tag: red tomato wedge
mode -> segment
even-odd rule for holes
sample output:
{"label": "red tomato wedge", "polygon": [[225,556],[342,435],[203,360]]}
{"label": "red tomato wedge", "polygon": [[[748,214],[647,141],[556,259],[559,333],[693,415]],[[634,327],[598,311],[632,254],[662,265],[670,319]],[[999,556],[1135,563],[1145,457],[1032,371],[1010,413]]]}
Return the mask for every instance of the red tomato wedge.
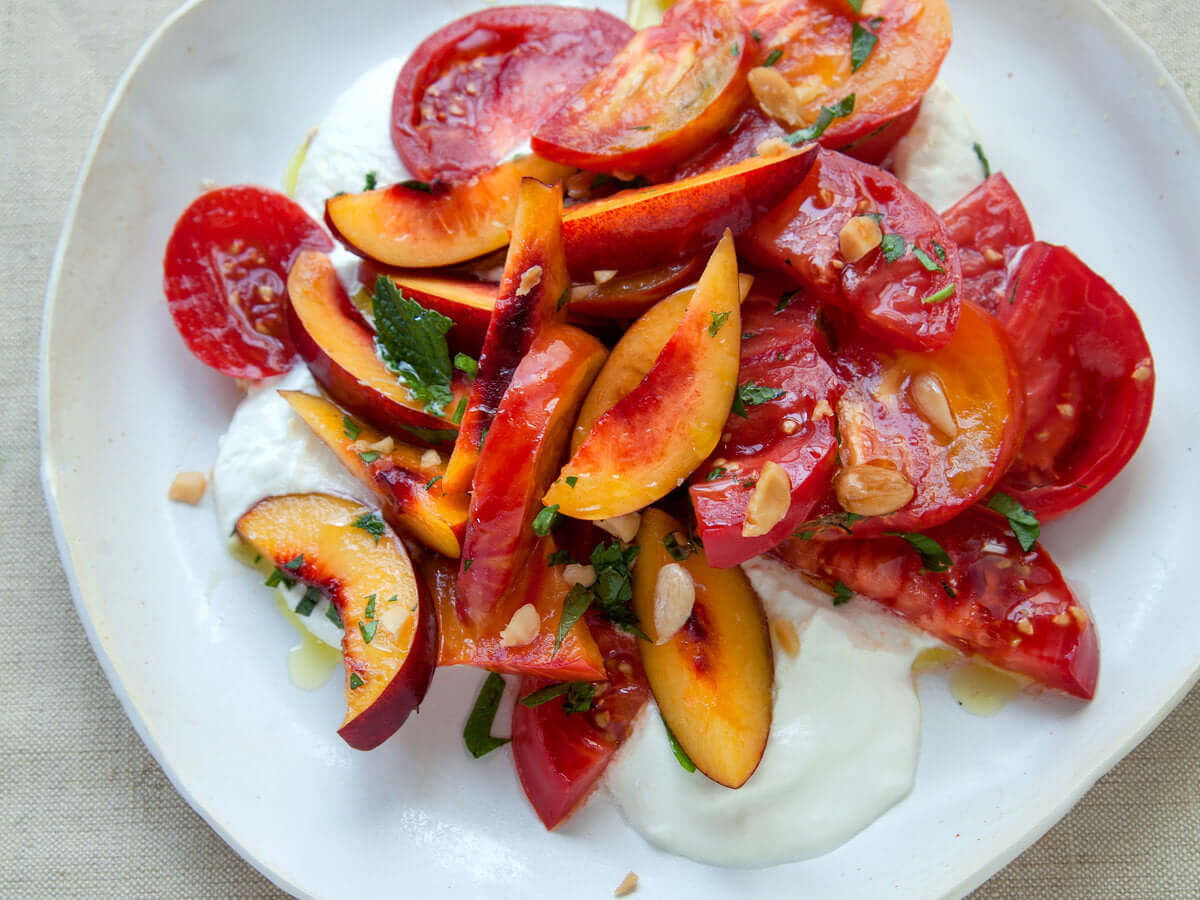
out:
{"label": "red tomato wedge", "polygon": [[[746,232],[742,248],[752,261],[791,277],[817,299],[853,311],[867,329],[894,344],[918,350],[930,350],[947,345],[958,322],[960,301],[956,291],[962,276],[956,246],[939,215],[891,174],[837,153],[822,150],[804,181],[784,201]],[[853,263],[842,254],[840,235],[848,222],[878,215],[884,241]]]}
{"label": "red tomato wedge", "polygon": [[277,192],[251,186],[236,186],[209,191],[195,200],[179,218],[166,247],[164,262],[164,289],[174,323],[190,352],[202,362],[228,376],[255,380],[287,372],[297,354],[286,324],[286,278],[293,261],[302,250],[330,251],[334,245],[319,224],[310,218],[299,205]]}
{"label": "red tomato wedge", "polygon": [[[559,697],[530,709],[519,702],[514,706],[512,726],[513,756],[518,778],[537,815],[549,830],[564,822],[588,796],[617,749],[628,735],[633,721],[650,695],[635,638],[594,616],[588,616],[588,624],[604,659],[608,682],[597,685],[592,708],[584,713],[568,713]],[[518,697],[524,698],[554,682],[525,676],[521,681]]]}
{"label": "red tomato wedge", "polygon": [[1083,605],[1074,597],[1048,553],[1037,544],[1023,552],[1004,519],[978,507],[927,533],[949,556],[950,564],[944,571],[929,571],[916,549],[901,537],[888,537],[831,542],[795,540],[780,547],[779,556],[790,565],[820,578],[842,582],[850,589],[888,607],[932,635],[964,651],[980,655],[1000,667],[1029,676],[1044,685],[1089,700],[1094,694],[1100,664],[1096,629]]}
{"label": "red tomato wedge", "polygon": [[628,24],[602,11],[539,5],[486,9],[464,17],[433,33],[419,45],[399,73],[393,97],[391,130],[393,145],[407,168],[422,181],[464,181],[492,167],[530,136],[549,115],[609,62],[636,33]]}
{"label": "red tomato wedge", "polygon": [[[725,437],[694,477],[689,491],[708,562],[719,569],[734,566],[783,542],[826,494],[837,462],[834,409],[842,392],[842,384],[816,349],[815,310],[800,303],[786,304],[788,299],[768,298],[754,292],[742,305],[743,336],[739,382],[751,399],[762,399],[744,406],[746,416],[732,414],[725,427]],[[746,513],[761,468],[768,460],[782,466],[791,485],[791,503],[784,517],[766,535],[743,536]]]}
{"label": "red tomato wedge", "polygon": [[668,168],[698,152],[733,122],[749,93],[744,75],[749,66],[748,33],[735,16],[734,4],[720,0],[682,0],[666,12],[661,25],[644,29],[603,69],[539,128],[531,140],[534,152],[557,162],[599,172],[647,173]]}
{"label": "red tomato wedge", "polygon": [[1010,266],[1007,301],[1000,303],[996,314],[1011,339],[1025,377],[1028,428],[1017,459],[999,486],[1043,520],[1055,518],[1083,503],[1114,478],[1138,449],[1147,428],[1153,403],[1155,372],[1150,350],[1136,315],[1119,293],[1066,248],[1038,242],[1026,249]]}
{"label": "red tomato wedge", "polygon": [[960,288],[960,296],[993,313],[1006,298],[1007,262],[1012,252],[1033,242],[1034,232],[1029,218],[1018,196],[1002,173],[995,173],[943,214],[943,219],[958,247],[963,279]]}

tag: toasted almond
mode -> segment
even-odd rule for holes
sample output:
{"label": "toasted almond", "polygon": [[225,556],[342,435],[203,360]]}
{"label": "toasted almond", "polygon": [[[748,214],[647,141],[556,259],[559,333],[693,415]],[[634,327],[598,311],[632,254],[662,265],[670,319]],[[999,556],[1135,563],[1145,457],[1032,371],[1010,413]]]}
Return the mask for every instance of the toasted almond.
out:
{"label": "toasted almond", "polygon": [[915,494],[913,486],[898,471],[880,466],[867,464],[845,467],[835,476],[834,487],[837,500],[844,510],[861,516],[878,516],[890,514],[906,505]]}
{"label": "toasted almond", "polygon": [[501,644],[505,647],[516,647],[525,646],[532,642],[538,635],[541,623],[539,613],[534,605],[527,603],[514,612],[508,624],[501,632]]}
{"label": "toasted almond", "polygon": [[791,504],[791,483],[785,469],[774,461],[767,461],[763,466],[747,507],[742,532],[743,537],[756,537],[766,535],[786,516]]}
{"label": "toasted almond", "polygon": [[799,128],[806,124],[805,117],[805,106],[795,89],[779,71],[772,67],[759,66],[751,69],[746,77],[752,93],[761,110],[790,129]]}
{"label": "toasted almond", "polygon": [[606,283],[614,278],[618,274],[618,270],[614,269],[606,269],[602,270],[593,270],[593,277],[594,283],[598,285]]}
{"label": "toasted almond", "polygon": [[948,399],[943,383],[935,372],[919,372],[911,378],[908,388],[909,397],[917,411],[931,426],[947,438],[952,439],[958,435],[959,428]]}
{"label": "toasted almond", "polygon": [[195,505],[200,501],[206,491],[207,479],[203,472],[179,472],[169,487],[168,499],[172,501]]}
{"label": "toasted almond", "polygon": [[839,233],[839,245],[842,256],[849,263],[856,263],[881,244],[883,235],[879,224],[875,218],[867,216],[855,216],[848,220]]}
{"label": "toasted almond", "polygon": [[620,898],[633,893],[638,888],[638,876],[632,871],[627,874],[614,891],[614,896]]}
{"label": "toasted almond", "polygon": [[756,148],[756,152],[759,157],[766,158],[772,158],[784,155],[792,149],[792,146],[782,139],[774,136],[759,143]]}
{"label": "toasted almond", "polygon": [[800,645],[798,633],[792,621],[785,619],[777,619],[772,621],[771,628],[776,644],[789,656],[794,658],[798,654]]}
{"label": "toasted almond", "polygon": [[419,465],[424,469],[430,469],[435,468],[441,465],[443,461],[438,451],[431,448],[424,451],[419,461]]}
{"label": "toasted almond", "polygon": [[620,516],[596,521],[595,523],[599,528],[616,537],[624,543],[631,543],[635,538],[640,527],[642,514],[635,512]]}
{"label": "toasted almond", "polygon": [[393,452],[395,448],[395,443],[393,438],[389,436],[385,436],[376,442],[364,445],[366,450],[377,452],[381,454],[389,454]]}
{"label": "toasted almond", "polygon": [[572,563],[565,566],[563,574],[564,579],[568,585],[579,585],[583,587],[589,587],[596,582],[596,573],[594,567],[590,565],[583,565]]}
{"label": "toasted almond", "polygon": [[1001,253],[992,248],[985,248],[983,251],[983,255],[986,261],[991,264],[995,264],[1003,261],[1004,257]]}
{"label": "toasted almond", "polygon": [[671,640],[687,621],[691,615],[695,599],[695,585],[691,576],[683,566],[677,563],[668,563],[659,570],[655,586],[653,619],[657,645],[662,645]]}
{"label": "toasted almond", "polygon": [[522,275],[518,286],[515,293],[518,297],[527,295],[531,291],[540,283],[543,272],[542,265],[534,265],[524,271]]}

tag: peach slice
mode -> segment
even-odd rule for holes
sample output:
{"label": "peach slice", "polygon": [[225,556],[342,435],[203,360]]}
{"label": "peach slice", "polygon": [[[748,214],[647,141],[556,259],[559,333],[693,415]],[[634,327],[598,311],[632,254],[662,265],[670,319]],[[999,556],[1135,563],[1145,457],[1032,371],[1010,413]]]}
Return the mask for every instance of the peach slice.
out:
{"label": "peach slice", "polygon": [[548,321],[564,319],[569,283],[561,235],[562,185],[549,186],[528,178],[520,184],[520,195],[504,271],[473,384],[444,482],[447,492],[464,492],[470,489],[483,439],[516,369],[537,336]]}
{"label": "peach slice", "polygon": [[596,520],[623,515],[643,508],[676,488],[715,449],[730,412],[737,384],[740,348],[740,287],[732,234],[727,232],[712,255],[681,320],[641,382],[598,419],[542,500],[546,506],[557,504],[560,512],[576,518]]}
{"label": "peach slice", "polygon": [[372,511],[351,501],[322,494],[301,494],[270,497],[255,504],[237,523],[237,534],[289,576],[325,591],[342,619],[347,713],[338,733],[352,748],[370,750],[389,738],[419,705],[429,685],[436,660],[438,643],[435,607],[415,573],[402,543],[389,529],[377,534],[355,524]]}
{"label": "peach slice", "polygon": [[[766,747],[772,719],[773,660],[766,618],[759,600],[740,568],[720,570],[710,567],[701,548],[694,548],[685,560],[675,560],[663,542],[682,529],[679,522],[657,509],[648,509],[643,516],[637,540],[640,551],[634,574],[634,610],[649,641],[639,639],[639,648],[649,684],[667,726],[698,769],[715,782],[734,789],[743,785],[755,771]],[[660,635],[655,626],[672,604],[684,603],[694,590],[690,613],[673,635]],[[680,565],[687,574],[673,592],[665,586],[659,591],[660,573],[667,565]],[[660,610],[656,617],[656,591]]]}
{"label": "peach slice", "polygon": [[445,467],[441,459],[431,463],[430,450],[395,441],[390,452],[371,451],[385,439],[383,435],[365,423],[355,420],[330,401],[297,391],[279,391],[281,395],[338,459],[347,470],[372,491],[388,524],[397,530],[412,537],[431,550],[452,558],[459,558],[468,509],[465,495],[445,495],[440,486]]}
{"label": "peach slice", "polygon": [[421,443],[436,443],[454,439],[453,424],[450,417],[463,393],[461,385],[455,385],[455,398],[443,416],[431,415],[377,356],[372,333],[356,318],[349,313],[350,303],[328,256],[307,250],[297,257],[288,275],[288,317],[291,336],[317,381],[340,404],[383,431],[393,433],[404,431]]}
{"label": "peach slice", "polygon": [[326,201],[326,221],[331,231],[356,254],[389,265],[408,268],[439,267],[463,262],[504,247],[509,240],[509,228],[513,225],[520,182],[528,176],[550,184],[559,181],[573,170],[531,154],[501,165],[468,182],[447,186],[438,184],[415,187],[403,183],[376,190],[333,197]]}
{"label": "peach slice", "polygon": [[[694,282],[701,272],[705,261],[701,255],[684,260],[628,273],[604,270],[591,273],[594,283],[573,285],[569,310],[571,321],[589,321],[609,319],[632,319],[642,314],[661,299]],[[602,273],[612,276],[602,280]]]}
{"label": "peach slice", "polygon": [[[439,665],[469,665],[512,674],[524,674],[560,681],[602,681],[606,678],[604,662],[585,621],[581,618],[568,630],[556,653],[554,645],[570,585],[563,579],[563,566],[550,566],[547,561],[556,548],[553,537],[540,538],[512,590],[495,611],[480,622],[464,622],[456,612],[457,567],[447,560],[429,558],[420,567],[434,600],[439,622]],[[501,634],[515,611],[526,603],[535,605],[541,625],[535,640],[523,646],[504,647]]]}
{"label": "peach slice", "polygon": [[543,508],[540,499],[562,463],[579,407],[608,354],[602,344],[585,332],[568,325],[551,325],[543,330],[517,368],[489,430],[476,470],[458,585],[458,609],[465,621],[478,621],[498,605],[525,565],[536,541],[532,523]]}
{"label": "peach slice", "polygon": [[568,261],[572,272],[583,273],[616,268],[641,269],[692,257],[715,245],[726,229],[739,235],[784,198],[803,180],[815,160],[815,144],[773,156],[758,157],[671,183],[618,192],[609,197],[575,205],[564,214],[562,229]]}

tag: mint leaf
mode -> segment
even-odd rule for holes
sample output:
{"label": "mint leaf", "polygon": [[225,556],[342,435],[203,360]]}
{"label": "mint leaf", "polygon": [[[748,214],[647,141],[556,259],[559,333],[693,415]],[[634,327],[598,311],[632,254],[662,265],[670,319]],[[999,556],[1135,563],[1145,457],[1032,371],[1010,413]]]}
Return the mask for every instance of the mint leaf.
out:
{"label": "mint leaf", "polygon": [[730,316],[732,312],[727,312],[721,313],[714,312],[710,313],[712,321],[708,327],[708,332],[710,336],[715,338]]}
{"label": "mint leaf", "polygon": [[874,48],[878,40],[877,36],[867,29],[862,27],[859,23],[855,22],[852,29],[851,60],[852,72],[855,72],[864,65]]}
{"label": "mint leaf", "polygon": [[694,773],[698,770],[695,765],[679,743],[663,717],[663,725],[667,735],[672,752],[680,766],[689,773]]}
{"label": "mint leaf", "polygon": [[563,702],[563,708],[567,714],[586,712],[592,708],[595,692],[595,686],[587,682],[573,682],[568,687]]}
{"label": "mint leaf", "polygon": [[364,191],[370,191],[376,189],[377,185],[377,172],[372,170],[366,173],[364,181]]}
{"label": "mint leaf", "polygon": [[[434,429],[417,426],[402,425],[401,428],[424,442],[432,444],[453,443],[458,435],[456,429]],[[466,401],[464,397],[460,402],[460,408],[464,408]]]}
{"label": "mint leaf", "polygon": [[591,553],[590,561],[596,572],[596,580],[590,588],[599,610],[607,619],[615,624],[640,635],[637,617],[632,608],[633,591],[631,570],[641,549],[635,545],[623,550],[619,541],[615,540],[610,543],[598,545]]}
{"label": "mint leaf", "polygon": [[477,759],[508,743],[509,738],[498,738],[491,735],[491,730],[505,686],[503,678],[495,673],[491,673],[484,681],[464,728],[463,735],[468,752]]}
{"label": "mint leaf", "polygon": [[921,249],[914,245],[912,251],[914,256],[926,271],[933,272],[944,273],[944,268],[940,265]]}
{"label": "mint leaf", "polygon": [[358,528],[366,532],[374,538],[374,541],[377,545],[384,532],[384,524],[377,514],[372,512],[360,515],[351,523],[352,527]]}
{"label": "mint leaf", "polygon": [[450,387],[452,371],[448,347],[445,336],[453,325],[453,320],[435,311],[426,309],[414,300],[406,298],[389,278],[380,275],[376,282],[373,298],[373,310],[377,332],[376,341],[380,357],[390,370],[399,376],[415,398],[433,415],[442,416],[453,397]]}
{"label": "mint leaf", "polygon": [[785,390],[758,385],[752,380],[738,386],[732,407],[731,412],[747,419],[747,407],[762,404],[778,398],[784,394]]}
{"label": "mint leaf", "polygon": [[343,427],[344,435],[351,441],[357,440],[362,428],[347,415],[343,414]]}
{"label": "mint leaf", "polygon": [[457,353],[453,361],[454,367],[458,369],[472,379],[476,377],[478,369],[478,364],[476,360],[468,355],[463,353]]}
{"label": "mint leaf", "polygon": [[306,617],[310,616],[323,595],[317,588],[312,587],[308,587],[305,592],[302,599],[295,609],[295,614]]}
{"label": "mint leaf", "polygon": [[773,67],[783,55],[782,50],[777,48],[772,50],[766,59],[763,63],[763,66],[768,67]]}
{"label": "mint leaf", "polygon": [[542,688],[521,698],[517,702],[528,708],[535,708],[563,695],[567,692],[569,685],[565,683],[559,683]]}
{"label": "mint leaf", "polygon": [[886,260],[889,264],[895,262],[903,256],[907,249],[907,244],[904,238],[897,234],[892,233],[884,236],[881,242],[880,247]]}
{"label": "mint leaf", "polygon": [[831,106],[823,106],[815,122],[806,128],[794,132],[783,139],[788,143],[794,145],[816,140],[822,136],[834,119],[848,116],[852,113],[855,105],[855,94],[851,93],[841,100]]}
{"label": "mint leaf", "polygon": [[996,492],[986,503],[987,507],[1005,516],[1022,550],[1027,552],[1034,546],[1040,535],[1040,524],[1037,518],[1014,498],[1006,493]]}
{"label": "mint leaf", "polygon": [[839,606],[848,602],[852,599],[853,593],[840,579],[834,583],[834,593],[832,602],[834,606]]}
{"label": "mint leaf", "polygon": [[909,543],[920,554],[925,572],[938,573],[947,571],[952,566],[952,561],[944,549],[933,539],[923,534],[912,532],[887,532],[888,535],[898,537]]}
{"label": "mint leaf", "polygon": [[356,690],[362,686],[365,682],[356,672],[351,672],[349,679],[349,685],[352,690]]}
{"label": "mint leaf", "polygon": [[977,142],[973,144],[974,152],[983,167],[985,178],[991,177],[991,169],[989,161],[981,145]]}
{"label": "mint leaf", "polygon": [[590,606],[593,599],[592,591],[576,583],[571,588],[564,601],[563,610],[557,632],[552,656],[556,655],[565,637]]}
{"label": "mint leaf", "polygon": [[541,537],[547,536],[557,523],[559,504],[553,504],[542,508],[540,512],[536,515],[532,523],[532,528],[535,534]]}

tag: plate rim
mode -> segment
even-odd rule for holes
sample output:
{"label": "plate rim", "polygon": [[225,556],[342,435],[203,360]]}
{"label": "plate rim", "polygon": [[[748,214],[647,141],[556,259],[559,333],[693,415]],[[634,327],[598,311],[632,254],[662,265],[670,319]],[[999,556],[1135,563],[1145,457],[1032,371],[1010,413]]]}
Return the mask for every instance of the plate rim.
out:
{"label": "plate rim", "polygon": [[[72,190],[51,263],[43,306],[39,347],[37,398],[40,458],[39,477],[55,543],[77,615],[109,685],[141,741],[181,797],[234,852],[277,887],[295,896],[312,896],[254,855],[190,790],[153,735],[148,722],[119,677],[106,641],[100,636],[74,570],[70,545],[62,525],[53,476],[54,449],[49,438],[50,350],[53,334],[53,315],[57,303],[63,264],[74,230],[82,195],[115,112],[125,98],[130,84],[147,56],[171,29],[207,0],[185,0],[148,35],[122,72],[107,101],[91,137]],[[979,887],[1040,839],[1071,810],[1096,782],[1141,743],[1179,704],[1200,681],[1200,657],[1189,672],[1184,673],[1167,699],[1139,721],[1093,768],[1079,775],[1056,803],[1017,840],[985,862],[969,876],[945,887],[942,897],[962,896]],[[1139,64],[1146,65],[1158,76],[1167,104],[1180,118],[1182,127],[1200,142],[1200,116],[1153,48],[1102,0],[1067,0],[1088,6],[1099,12],[1108,37],[1120,43]]]}

